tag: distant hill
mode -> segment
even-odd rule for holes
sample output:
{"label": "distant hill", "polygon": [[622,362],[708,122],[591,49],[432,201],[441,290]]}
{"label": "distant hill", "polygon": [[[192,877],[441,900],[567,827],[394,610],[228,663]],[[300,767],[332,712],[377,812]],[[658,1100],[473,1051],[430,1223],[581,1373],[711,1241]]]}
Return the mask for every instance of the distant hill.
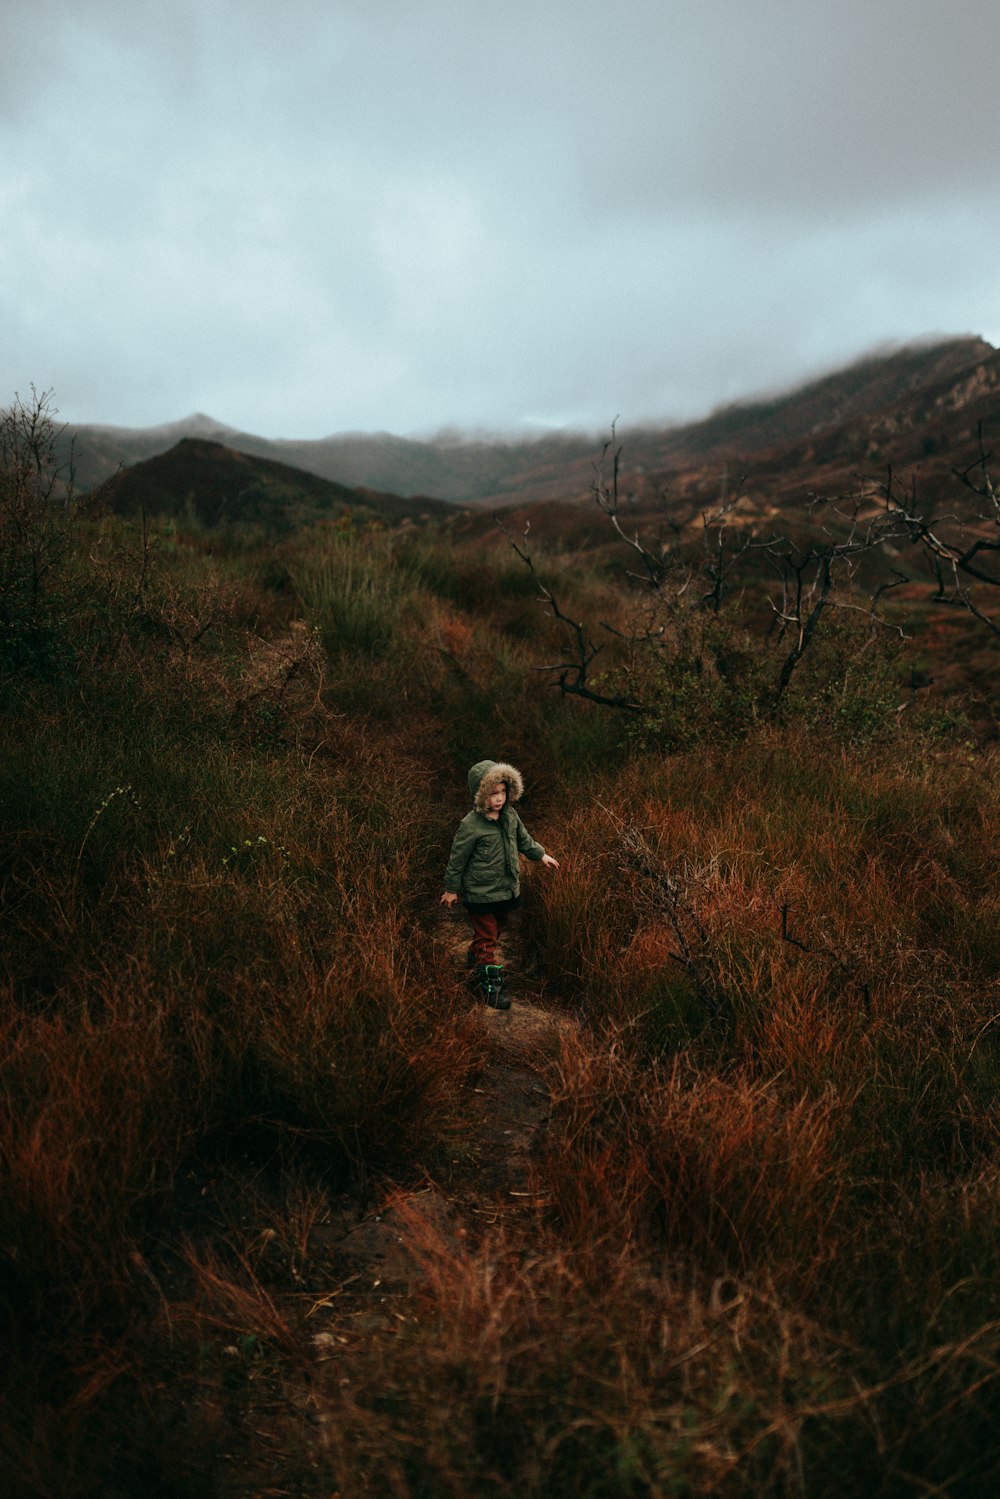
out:
{"label": "distant hill", "polygon": [[121,514],[145,512],[168,516],[193,516],[210,527],[226,520],[256,523],[276,532],[289,532],[312,520],[350,515],[355,519],[380,518],[390,522],[455,514],[455,507],[434,499],[410,498],[342,485],[273,460],[243,453],[216,441],[186,436],[165,452],[133,464],[107,480],[100,491],[102,501]]}
{"label": "distant hill", "polygon": [[62,441],[65,458],[72,441],[76,486],[85,493],[107,480],[119,469],[159,454],[186,437],[214,440],[240,452],[283,463],[345,485],[401,495],[429,495],[461,504],[497,497],[510,500],[519,496],[522,475],[545,465],[557,473],[573,462],[588,462],[597,444],[596,436],[560,434],[538,438],[488,440],[457,435],[423,441],[398,437],[388,433],[352,434],[313,440],[268,439],[229,428],[199,413],[178,422],[147,429],[89,426],[66,427]]}
{"label": "distant hill", "polygon": [[[663,488],[677,494],[720,482],[724,472],[746,474],[751,486],[780,498],[789,486],[848,482],[855,470],[893,463],[897,468],[968,457],[980,421],[993,436],[1000,435],[1000,354],[981,338],[965,337],[917,345],[869,357],[789,392],[724,407],[701,421],[681,426],[619,428],[629,480],[643,490]],[[235,431],[199,413],[176,424],[141,430],[101,427],[68,428],[64,440],[74,439],[77,482],[86,491],[110,477],[120,465],[135,465],[189,437],[221,443],[229,450],[297,468],[342,485],[401,495],[434,495],[437,499],[485,507],[587,498],[602,440],[599,434],[559,433],[538,437],[495,439],[449,435],[424,441],[379,434],[351,434],[316,440],[273,440]]]}
{"label": "distant hill", "polygon": [[677,495],[728,474],[731,479],[747,478],[749,491],[778,503],[811,489],[840,490],[851,487],[856,475],[883,475],[888,467],[914,474],[918,469],[932,484],[975,457],[980,425],[987,443],[1000,437],[1000,353],[982,339],[970,338],[905,349],[862,361],[801,388],[769,400],[730,406],[701,422],[669,434],[627,434],[628,457],[647,477],[646,487],[656,483]]}
{"label": "distant hill", "polygon": [[[1000,440],[1000,353],[982,339],[966,337],[870,357],[785,394],[724,407],[698,423],[663,429],[619,427],[618,440],[623,450],[623,484],[642,499],[660,493],[676,498],[720,492],[722,485],[746,479],[746,489],[755,499],[778,506],[813,489],[849,489],[858,473],[883,474],[890,463],[898,472],[918,469],[933,482],[951,479],[951,467],[969,463],[975,454],[980,423],[987,439]],[[517,490],[521,505],[587,497],[594,479],[594,460],[602,444],[595,445],[586,456],[554,464],[545,456],[519,476]],[[492,494],[483,503],[503,498]]]}

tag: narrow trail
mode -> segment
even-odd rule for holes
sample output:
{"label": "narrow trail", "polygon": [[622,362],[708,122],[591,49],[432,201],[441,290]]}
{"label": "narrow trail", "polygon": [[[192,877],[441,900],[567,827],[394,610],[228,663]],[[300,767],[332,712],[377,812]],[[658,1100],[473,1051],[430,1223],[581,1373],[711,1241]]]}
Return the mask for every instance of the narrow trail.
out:
{"label": "narrow trail", "polygon": [[[421,1279],[421,1256],[428,1234],[459,1249],[465,1241],[477,1239],[484,1228],[538,1206],[531,1178],[531,1154],[549,1113],[549,1096],[541,1064],[558,1050],[560,1034],[576,1022],[540,997],[536,986],[523,979],[520,935],[515,921],[500,943],[511,974],[512,1006],[509,1011],[494,1011],[470,999],[475,1021],[485,1031],[485,1065],[464,1091],[463,1123],[449,1168],[414,1189],[392,1191],[359,1220],[348,1225],[333,1219],[313,1231],[341,1261],[351,1301],[368,1303],[363,1317],[370,1328],[392,1315],[389,1303],[393,1292],[408,1290]],[[434,919],[432,938],[443,975],[464,979],[469,932],[463,916],[442,911]]]}
{"label": "narrow trail", "polygon": [[[408,1175],[405,1186],[375,1179],[363,1210],[354,1190],[337,1197],[304,1194],[301,1211],[277,1230],[270,1226],[262,1200],[260,1231],[252,1253],[287,1255],[294,1282],[271,1294],[261,1286],[259,1294],[275,1316],[273,1342],[283,1348],[280,1358],[263,1353],[247,1374],[238,1342],[223,1349],[234,1365],[198,1408],[199,1418],[208,1409],[226,1433],[216,1493],[220,1499],[287,1499],[286,1456],[294,1451],[319,1472],[337,1446],[334,1414],[350,1396],[358,1372],[384,1364],[392,1381],[397,1342],[426,1317],[425,1292],[448,1308],[449,1275],[488,1274],[493,1236],[502,1241],[505,1225],[517,1240],[543,1207],[531,1163],[551,1111],[547,1063],[558,1055],[562,1037],[579,1026],[533,973],[516,915],[499,943],[510,977],[511,1010],[495,1011],[468,995],[469,1016],[481,1061],[453,1104],[457,1126],[450,1145]],[[466,981],[470,927],[465,913],[434,906],[427,928],[433,964],[443,993]],[[205,1201],[205,1213],[215,1213],[210,1195]]]}
{"label": "narrow trail", "polygon": [[[538,1063],[557,1051],[561,1032],[575,1024],[569,1016],[543,1001],[535,986],[525,978],[520,932],[516,917],[499,944],[507,965],[513,1003],[509,1011],[494,1011],[480,1004],[476,1012],[487,1038],[487,1064],[468,1100],[468,1169],[463,1173],[464,1185],[473,1198],[489,1194],[515,1200],[529,1196],[529,1162],[533,1145],[548,1115],[549,1097]],[[435,941],[445,962],[458,974],[465,975],[469,930],[463,915],[441,912],[435,927]]]}
{"label": "narrow trail", "polygon": [[[427,1244],[433,1242],[439,1252],[457,1254],[479,1242],[486,1232],[538,1208],[531,1167],[532,1153],[549,1116],[550,1102],[544,1063],[558,1053],[561,1035],[578,1024],[548,995],[526,961],[519,917],[515,914],[500,941],[500,951],[510,974],[511,1010],[495,1011],[468,995],[472,1024],[482,1029],[483,1063],[458,1098],[458,1126],[449,1158],[427,1165],[414,1185],[383,1184],[360,1217],[357,1200],[346,1197],[307,1228],[310,1261],[340,1287],[330,1295],[328,1312],[318,1307],[311,1318],[316,1325],[315,1345],[322,1347],[324,1334],[343,1338],[345,1321],[358,1320],[372,1330],[386,1325],[409,1293],[426,1281]],[[470,927],[465,911],[433,906],[427,923],[434,963],[445,988],[466,981]],[[427,772],[428,747],[409,744],[399,747],[398,762],[411,768],[415,783],[434,780]],[[442,805],[442,822],[455,816],[451,798]]]}
{"label": "narrow trail", "polygon": [[[245,1446],[218,1490],[220,1499],[266,1499],[290,1493],[283,1481],[280,1453],[294,1448],[319,1455],[331,1444],[329,1390],[351,1385],[354,1355],[370,1362],[421,1314],[415,1295],[435,1275],[435,1267],[474,1250],[487,1236],[534,1214],[539,1206],[532,1179],[531,1156],[551,1109],[543,1062],[557,1053],[561,1035],[577,1022],[546,1001],[524,972],[520,935],[515,920],[500,946],[511,967],[512,1009],[499,1013],[469,999],[474,1025],[483,1027],[484,1065],[466,1087],[461,1103],[462,1125],[449,1162],[415,1186],[385,1190],[359,1219],[356,1203],[347,1199],[305,1228],[313,1290],[297,1293],[297,1339],[304,1362],[294,1361],[271,1380],[260,1380],[238,1418]],[[469,932],[464,917],[440,909],[432,921],[431,936],[441,977],[450,982],[465,975]]]}

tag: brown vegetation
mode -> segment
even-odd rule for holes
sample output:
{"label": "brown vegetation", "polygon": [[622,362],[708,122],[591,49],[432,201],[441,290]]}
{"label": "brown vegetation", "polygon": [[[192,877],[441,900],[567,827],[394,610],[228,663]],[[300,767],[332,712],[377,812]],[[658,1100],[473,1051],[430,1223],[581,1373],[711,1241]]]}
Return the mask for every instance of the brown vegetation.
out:
{"label": "brown vegetation", "polygon": [[[458,545],[434,528],[322,524],[284,538],[37,506],[8,467],[3,565],[0,649],[3,952],[0,1075],[0,1312],[5,1349],[0,1465],[10,1495],[601,1495],[982,1495],[1000,1478],[995,1432],[999,1341],[997,754],[944,692],[914,697],[912,647],[874,632],[819,635],[775,714],[758,711],[771,682],[719,668],[757,634],[755,604],[714,613],[700,679],[667,653],[643,658],[653,705],[639,718],[551,692],[536,669],[561,648],[562,628],[502,536]],[[487,752],[524,764],[531,828],[562,860],[558,878],[529,878],[519,937],[517,1029],[472,1009],[433,912],[467,765]],[[572,619],[607,622],[607,680],[637,673],[628,642],[636,600],[598,559],[541,545],[535,564]]]}

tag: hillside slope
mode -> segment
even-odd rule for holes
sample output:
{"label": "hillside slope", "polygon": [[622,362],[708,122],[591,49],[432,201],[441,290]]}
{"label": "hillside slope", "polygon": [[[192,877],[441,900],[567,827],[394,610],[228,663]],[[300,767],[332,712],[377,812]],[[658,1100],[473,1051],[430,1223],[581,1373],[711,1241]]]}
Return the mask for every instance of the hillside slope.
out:
{"label": "hillside slope", "polygon": [[390,520],[455,513],[452,506],[432,499],[410,499],[369,489],[352,488],[272,460],[244,453],[215,441],[186,437],[166,452],[133,464],[107,481],[101,490],[101,499],[121,514],[147,513],[171,516],[195,516],[202,525],[214,525],[224,520],[256,523],[287,532],[309,521],[346,514]]}

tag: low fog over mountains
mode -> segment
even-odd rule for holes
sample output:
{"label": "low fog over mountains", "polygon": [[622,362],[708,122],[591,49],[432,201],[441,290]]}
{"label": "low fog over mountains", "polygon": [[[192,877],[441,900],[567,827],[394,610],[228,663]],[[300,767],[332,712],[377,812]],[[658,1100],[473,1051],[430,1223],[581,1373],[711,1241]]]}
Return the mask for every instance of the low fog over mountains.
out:
{"label": "low fog over mountains", "polygon": [[[622,421],[618,429],[630,476],[641,487],[680,492],[737,469],[753,488],[765,487],[776,494],[805,483],[846,484],[856,471],[970,461],[981,425],[988,441],[1000,426],[1000,353],[984,340],[968,337],[915,346],[868,358],[793,391],[720,409],[702,421],[682,426],[635,430]],[[182,421],[144,430],[90,426],[65,429],[63,442],[73,441],[77,487],[89,491],[114,475],[192,438],[310,474],[335,484],[395,496],[429,496],[461,505],[488,506],[586,498],[605,434],[556,433],[543,436],[490,439],[450,434],[420,442],[383,433],[339,435],[316,441],[272,440],[234,430],[198,413]]]}

